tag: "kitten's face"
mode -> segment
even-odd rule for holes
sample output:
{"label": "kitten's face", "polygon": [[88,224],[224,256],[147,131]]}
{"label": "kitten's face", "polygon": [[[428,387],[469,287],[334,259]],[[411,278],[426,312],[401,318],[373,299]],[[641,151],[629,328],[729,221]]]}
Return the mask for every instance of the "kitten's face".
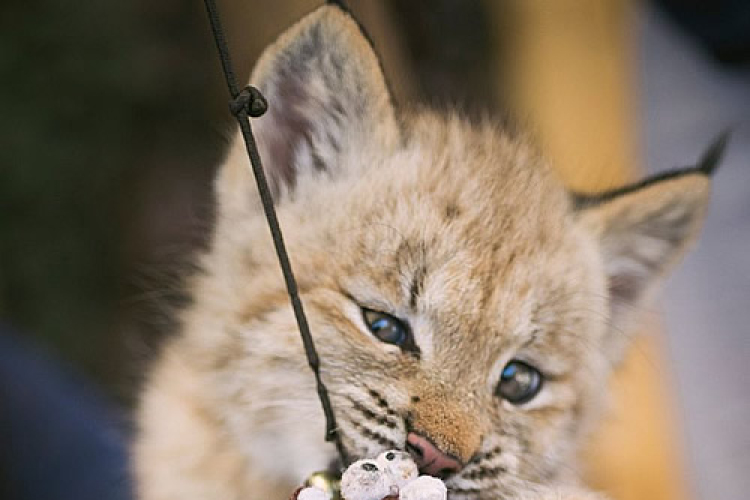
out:
{"label": "kitten's face", "polygon": [[[554,475],[571,450],[604,376],[603,343],[607,310],[605,283],[592,238],[580,229],[569,208],[565,193],[534,156],[493,129],[476,130],[457,121],[446,124],[433,115],[419,118],[407,140],[390,150],[379,149],[366,159],[380,166],[333,180],[312,180],[296,192],[296,199],[280,203],[278,209],[306,309],[346,449],[356,457],[371,457],[388,448],[404,448],[408,431],[416,431],[467,466],[448,483],[454,492],[492,489],[511,478],[544,479]],[[234,387],[226,409],[238,440],[273,427],[276,452],[286,457],[317,446],[330,451],[320,440],[323,430],[317,398],[285,292],[261,216],[232,226],[231,231],[247,234],[242,263],[220,282],[233,282],[237,295],[231,298],[232,312],[223,328],[237,333],[225,350],[236,353],[222,368],[220,387]],[[539,371],[538,381],[527,388],[528,395],[508,393],[509,379],[500,388],[503,369],[510,366]],[[342,163],[362,160],[362,147],[342,157]],[[269,408],[255,412],[261,398]]]}
{"label": "kitten's face", "polygon": [[[374,55],[349,17],[334,8],[322,8],[289,31],[263,57],[253,77],[271,102],[271,111],[255,123],[263,159],[274,186],[280,220],[345,447],[353,458],[373,457],[387,448],[405,448],[408,433],[418,434],[462,464],[446,481],[452,497],[490,498],[512,490],[524,481],[541,482],[568,473],[576,441],[597,407],[611,361],[618,356],[624,304],[637,301],[652,275],[659,274],[681,249],[699,219],[707,183],[701,174],[685,175],[676,188],[645,196],[635,190],[609,201],[589,199],[585,208],[574,207],[567,192],[526,145],[488,124],[475,125],[422,112],[396,122]],[[219,218],[213,251],[205,258],[206,273],[196,281],[195,306],[187,312],[188,334],[216,393],[215,408],[224,421],[232,441],[266,470],[295,482],[336,458],[332,445],[324,443],[322,413],[265,223],[252,196],[253,187],[240,146],[236,144],[218,180]]]}

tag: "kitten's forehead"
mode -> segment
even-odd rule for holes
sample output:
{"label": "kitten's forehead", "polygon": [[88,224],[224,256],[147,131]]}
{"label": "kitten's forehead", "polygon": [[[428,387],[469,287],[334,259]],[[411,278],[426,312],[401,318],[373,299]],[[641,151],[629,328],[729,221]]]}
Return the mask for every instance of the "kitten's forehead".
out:
{"label": "kitten's forehead", "polygon": [[458,120],[449,121],[440,127],[415,125],[414,133],[401,149],[379,158],[376,167],[365,170],[336,201],[344,215],[329,226],[337,241],[336,263],[359,292],[371,298],[373,307],[380,306],[395,312],[421,310],[447,330],[470,327],[466,335],[487,329],[486,321],[491,320],[495,329],[501,322],[506,333],[516,330],[530,317],[539,287],[550,287],[561,279],[561,256],[574,245],[567,196],[562,186],[531,148],[505,135],[490,125],[475,127]]}
{"label": "kitten's forehead", "polygon": [[534,150],[524,143],[510,138],[489,124],[473,126],[456,119],[441,123],[442,127],[414,125],[415,132],[402,148],[379,162],[378,167],[369,169],[353,187],[348,208],[352,216],[359,214],[373,242],[393,241],[393,248],[413,254],[429,252],[431,261],[463,261],[464,266],[486,266],[485,262],[514,262],[519,257],[526,257],[554,249],[569,232],[569,207],[565,190]]}
{"label": "kitten's forehead", "polygon": [[346,206],[350,217],[381,224],[384,230],[411,231],[418,229],[428,238],[434,237],[442,240],[453,237],[465,239],[464,243],[477,246],[486,240],[496,246],[512,237],[529,239],[553,236],[564,231],[563,222],[569,210],[566,191],[533,147],[521,139],[511,137],[490,122],[474,124],[455,118],[444,119],[424,113],[408,128],[411,132],[400,147],[392,151],[375,150],[370,152],[365,144],[353,146],[343,161],[359,165],[345,182],[349,188]]}

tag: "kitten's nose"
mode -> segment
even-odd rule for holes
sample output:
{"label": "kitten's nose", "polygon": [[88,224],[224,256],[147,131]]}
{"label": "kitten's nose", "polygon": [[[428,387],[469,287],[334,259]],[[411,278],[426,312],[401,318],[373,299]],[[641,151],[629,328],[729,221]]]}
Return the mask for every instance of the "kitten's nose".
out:
{"label": "kitten's nose", "polygon": [[444,478],[461,470],[463,466],[461,462],[438,449],[435,445],[426,438],[412,432],[407,435],[406,449],[412,456],[417,465],[420,472],[440,478]]}

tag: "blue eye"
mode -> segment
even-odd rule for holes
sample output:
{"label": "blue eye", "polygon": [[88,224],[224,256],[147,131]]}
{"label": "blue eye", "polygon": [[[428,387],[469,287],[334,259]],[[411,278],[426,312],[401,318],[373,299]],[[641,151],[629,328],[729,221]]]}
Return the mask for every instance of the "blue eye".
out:
{"label": "blue eye", "polygon": [[410,332],[408,326],[400,320],[388,314],[367,309],[362,309],[365,323],[374,336],[383,342],[399,346],[403,346],[410,342]]}
{"label": "blue eye", "polygon": [[527,402],[534,398],[539,392],[542,386],[543,378],[542,374],[535,368],[523,362],[516,360],[511,360],[504,368],[501,375],[501,378],[496,390],[496,394],[501,397],[514,404],[522,404]]}

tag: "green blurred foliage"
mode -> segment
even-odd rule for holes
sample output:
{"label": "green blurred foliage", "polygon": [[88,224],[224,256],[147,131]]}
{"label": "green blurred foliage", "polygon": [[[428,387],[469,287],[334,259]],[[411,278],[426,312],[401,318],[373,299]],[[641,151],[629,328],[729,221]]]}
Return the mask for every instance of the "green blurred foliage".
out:
{"label": "green blurred foliage", "polygon": [[171,211],[169,185],[157,185],[151,199],[164,195],[165,203],[144,208],[143,192],[151,189],[144,180],[165,167],[164,158],[185,177],[199,183],[197,199],[205,204],[211,163],[220,149],[216,132],[211,128],[225,108],[216,95],[215,63],[200,3],[163,0],[159,2],[104,0],[72,3],[53,0],[2,3],[0,18],[0,318],[33,337],[98,380],[113,385],[120,366],[128,362],[123,351],[128,341],[121,327],[123,298],[140,291],[129,283],[131,273],[155,251],[143,245],[157,246],[174,242],[138,242],[150,217],[143,210]]}

